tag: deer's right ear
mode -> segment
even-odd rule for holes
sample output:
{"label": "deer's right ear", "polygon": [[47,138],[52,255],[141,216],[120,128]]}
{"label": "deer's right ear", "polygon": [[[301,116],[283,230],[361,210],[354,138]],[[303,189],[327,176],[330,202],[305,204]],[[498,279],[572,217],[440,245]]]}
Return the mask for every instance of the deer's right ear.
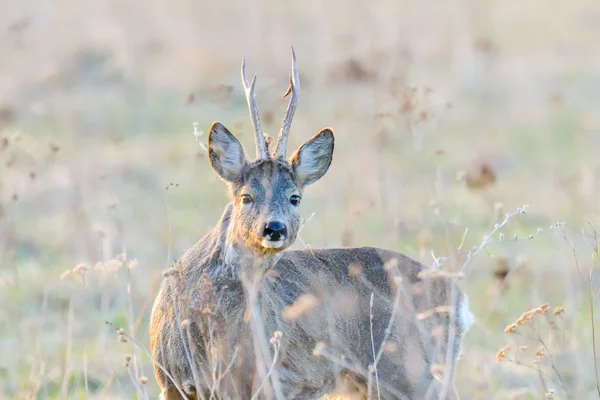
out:
{"label": "deer's right ear", "polygon": [[208,140],[208,150],[210,162],[212,167],[222,179],[228,182],[233,182],[241,171],[246,163],[246,157],[243,149],[240,143],[226,127],[219,122],[214,122],[210,129]]}

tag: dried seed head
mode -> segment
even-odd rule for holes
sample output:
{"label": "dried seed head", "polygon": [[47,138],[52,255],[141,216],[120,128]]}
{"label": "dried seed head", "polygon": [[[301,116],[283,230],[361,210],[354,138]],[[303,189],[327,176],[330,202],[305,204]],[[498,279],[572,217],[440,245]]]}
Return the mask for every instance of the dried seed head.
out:
{"label": "dried seed head", "polygon": [[163,272],[163,277],[167,278],[170,277],[176,277],[178,272],[176,268],[174,267],[170,267],[170,268]]}
{"label": "dried seed head", "polygon": [[384,352],[388,354],[392,354],[397,353],[398,349],[398,347],[397,343],[390,341],[386,341],[383,347]]}
{"label": "dried seed head", "polygon": [[539,347],[536,351],[535,356],[538,357],[543,357],[545,353],[544,354],[544,349],[543,347]]}
{"label": "dried seed head", "polygon": [[436,380],[441,381],[443,378],[446,368],[447,367],[443,364],[439,363],[433,363],[430,368],[430,371]]}
{"label": "dried seed head", "polygon": [[83,264],[77,264],[72,270],[72,272],[80,276],[84,276],[86,272],[90,269],[87,265]]}
{"label": "dried seed head", "polygon": [[282,336],[282,332],[278,330],[276,331],[274,331],[273,335],[270,340],[270,343],[273,345],[277,344],[281,338]]}
{"label": "dried seed head", "polygon": [[547,314],[550,309],[549,305],[547,304],[543,304],[536,310],[536,314],[545,315]]}
{"label": "dried seed head", "polygon": [[352,263],[348,268],[348,275],[352,277],[360,277],[362,274],[362,268],[361,264],[356,263]]}
{"label": "dried seed head", "polygon": [[556,307],[553,311],[553,315],[559,315],[565,311],[565,307],[563,306],[558,306],[560,307]]}
{"label": "dried seed head", "polygon": [[303,294],[291,305],[285,308],[282,312],[282,316],[287,320],[295,320],[299,318],[306,313],[309,312],[319,305],[319,301],[317,297],[311,294]]}
{"label": "dried seed head", "polygon": [[181,326],[183,329],[187,329],[191,326],[189,325],[191,324],[189,319],[183,319],[185,320],[181,321]]}
{"label": "dried seed head", "polygon": [[500,349],[496,355],[496,363],[500,363],[506,356],[506,351],[510,349],[510,345],[507,345]]}
{"label": "dried seed head", "polygon": [[313,350],[313,356],[314,356],[318,357],[322,355],[325,348],[325,344],[322,342],[318,342]]}

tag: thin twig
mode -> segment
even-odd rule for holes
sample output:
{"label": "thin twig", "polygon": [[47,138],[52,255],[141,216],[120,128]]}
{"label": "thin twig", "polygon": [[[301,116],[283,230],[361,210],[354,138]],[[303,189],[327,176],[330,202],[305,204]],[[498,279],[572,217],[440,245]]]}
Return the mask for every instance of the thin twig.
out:
{"label": "thin twig", "polygon": [[261,382],[255,393],[251,398],[251,400],[253,400],[257,399],[260,395],[263,387],[266,382],[269,378],[273,372],[278,359],[280,343],[278,339],[275,339],[272,344],[274,349],[274,354],[273,359],[271,365],[264,378]]}
{"label": "thin twig", "polygon": [[[595,321],[595,311],[594,307],[595,299],[594,291],[592,289],[592,267],[590,267],[590,271],[588,275],[589,293],[588,297],[590,308],[591,327],[592,333],[592,342],[593,360],[595,372],[596,388],[598,396],[600,400],[600,376],[598,371],[597,346],[596,342]],[[594,228],[593,230],[593,241],[592,245],[594,256],[594,267],[600,258],[600,243],[597,232]]]}
{"label": "thin twig", "polygon": [[[124,259],[124,267],[126,271],[126,276],[127,310],[129,325],[130,336],[135,339],[135,316],[133,310],[132,290],[131,279],[131,271],[129,267],[128,262]],[[144,375],[142,363],[141,364],[139,350],[135,349],[135,356],[133,360],[133,372],[135,373],[135,377],[138,381]],[[138,389],[138,395],[143,399],[148,399],[148,395],[146,391],[145,385],[136,385],[136,389]]]}
{"label": "thin twig", "polygon": [[66,352],[65,359],[64,372],[63,379],[61,387],[61,398],[65,398],[67,395],[69,384],[71,368],[72,342],[73,315],[74,314],[73,303],[71,298],[69,301],[69,307],[67,317],[67,329]]}
{"label": "thin twig", "polygon": [[84,351],[83,359],[83,363],[84,383],[85,387],[86,399],[90,398],[89,397],[89,387],[88,382],[87,363],[87,353],[88,352]]}
{"label": "thin twig", "polygon": [[[374,340],[373,331],[373,312],[374,294],[372,291],[370,298],[370,330],[372,349],[373,359],[375,363],[376,357]],[[374,362],[373,367],[375,378],[378,399],[380,399],[380,392],[378,375],[377,366]],[[368,394],[370,400],[371,396],[371,391],[369,390]],[[372,373],[369,371],[369,375]],[[382,346],[384,344],[382,341]]]}
{"label": "thin twig", "polygon": [[[595,329],[594,308],[594,296],[591,281],[591,273],[588,279],[588,298],[590,307],[592,335],[592,355],[595,373],[596,388],[600,400],[600,377],[598,371],[597,349]],[[571,250],[574,260],[576,269],[582,285],[584,280],[579,264],[576,251],[575,244],[571,244],[563,231],[563,237],[568,246]],[[596,235],[595,240],[596,244],[591,246],[593,247],[596,263],[600,255],[599,253],[600,249],[597,244],[598,242]]]}

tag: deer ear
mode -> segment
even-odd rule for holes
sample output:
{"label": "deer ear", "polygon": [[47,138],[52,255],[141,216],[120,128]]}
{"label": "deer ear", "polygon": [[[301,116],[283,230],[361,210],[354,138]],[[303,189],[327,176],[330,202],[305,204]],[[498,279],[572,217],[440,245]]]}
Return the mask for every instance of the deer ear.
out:
{"label": "deer ear", "polygon": [[222,179],[228,182],[233,182],[241,171],[246,163],[246,157],[243,149],[240,143],[226,127],[219,122],[214,122],[210,129],[208,140],[208,150],[210,162],[212,167]]}
{"label": "deer ear", "polygon": [[300,186],[310,185],[320,179],[327,171],[331,163],[334,146],[334,135],[332,129],[326,128],[318,133],[302,145],[290,158],[290,162],[295,173]]}

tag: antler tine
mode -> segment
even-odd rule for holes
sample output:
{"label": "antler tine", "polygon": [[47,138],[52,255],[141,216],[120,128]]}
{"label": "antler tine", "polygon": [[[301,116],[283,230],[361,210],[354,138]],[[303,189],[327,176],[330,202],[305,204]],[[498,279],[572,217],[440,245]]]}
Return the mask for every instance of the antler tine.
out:
{"label": "antler tine", "polygon": [[294,48],[292,46],[292,72],[290,76],[290,83],[288,89],[284,95],[284,99],[287,95],[291,94],[291,96],[286,113],[278,138],[277,144],[275,150],[275,157],[285,157],[286,153],[286,148],[289,131],[295,112],[298,102],[300,85],[299,87],[299,76]]}
{"label": "antler tine", "polygon": [[257,156],[258,159],[264,159],[269,157],[266,143],[264,135],[262,131],[260,119],[255,97],[255,92],[256,74],[254,75],[251,83],[249,85],[246,73],[245,57],[242,59],[241,76],[250,115],[253,127],[255,137]]}

